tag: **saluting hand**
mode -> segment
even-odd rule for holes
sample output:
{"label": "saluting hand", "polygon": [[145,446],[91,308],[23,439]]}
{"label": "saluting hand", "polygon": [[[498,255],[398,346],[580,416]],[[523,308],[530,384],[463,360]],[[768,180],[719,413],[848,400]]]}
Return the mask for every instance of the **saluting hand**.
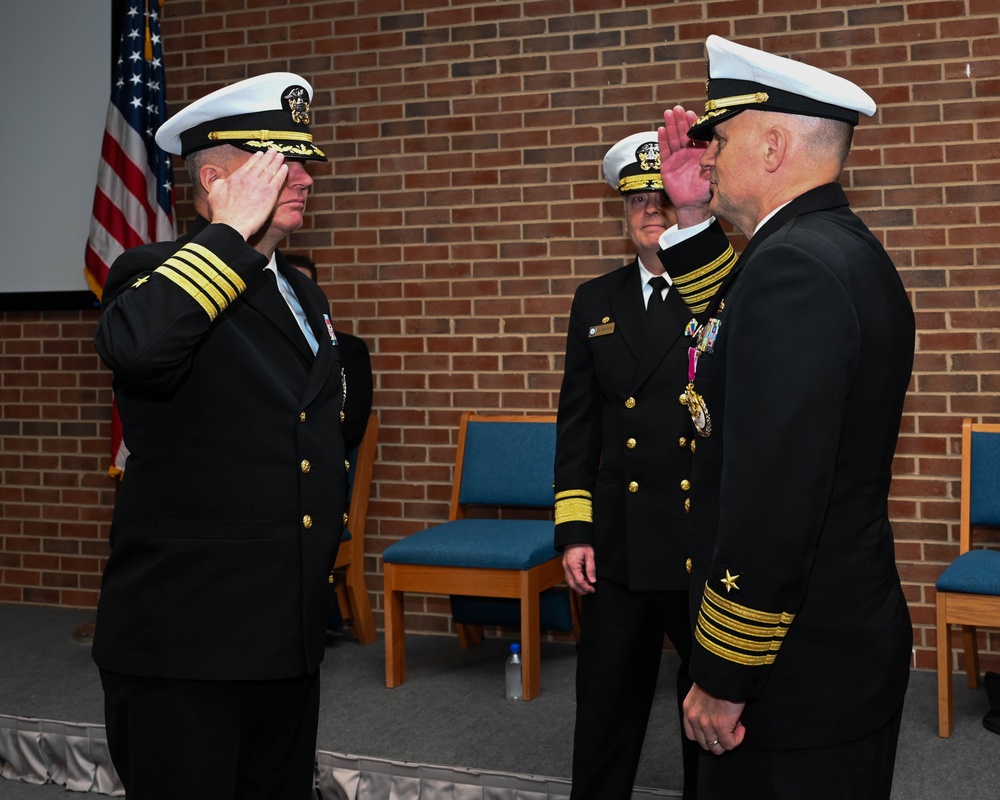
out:
{"label": "saluting hand", "polygon": [[711,199],[711,188],[707,171],[701,167],[700,161],[706,147],[706,143],[690,139],[688,135],[689,128],[698,120],[696,114],[678,105],[664,112],[664,125],[658,128],[658,138],[661,162],[661,172],[664,188],[677,211],[679,228],[689,227],[709,218],[708,204]]}
{"label": "saluting hand", "polygon": [[211,182],[207,198],[211,222],[229,224],[248,240],[262,228],[273,212],[288,174],[288,167],[284,162],[284,155],[274,150],[254,153],[238,168],[227,175],[219,175]]}

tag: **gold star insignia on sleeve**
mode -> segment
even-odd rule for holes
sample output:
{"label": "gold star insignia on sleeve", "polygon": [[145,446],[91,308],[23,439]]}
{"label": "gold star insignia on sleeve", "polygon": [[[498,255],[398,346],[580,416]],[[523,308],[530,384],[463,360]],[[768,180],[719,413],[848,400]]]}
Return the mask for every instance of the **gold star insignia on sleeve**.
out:
{"label": "gold star insignia on sleeve", "polygon": [[738,574],[733,576],[727,568],[726,570],[725,577],[719,580],[726,588],[727,594],[733,589],[740,590],[736,582],[741,576]]}
{"label": "gold star insignia on sleeve", "polygon": [[133,284],[131,288],[137,288],[139,287],[149,280],[149,275],[140,278]]}

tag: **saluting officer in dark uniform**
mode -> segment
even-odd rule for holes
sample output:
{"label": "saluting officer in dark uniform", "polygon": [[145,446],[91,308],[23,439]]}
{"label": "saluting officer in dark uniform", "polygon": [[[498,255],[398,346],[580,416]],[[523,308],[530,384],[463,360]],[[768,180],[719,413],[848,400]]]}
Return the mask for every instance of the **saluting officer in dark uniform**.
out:
{"label": "saluting officer in dark uniform", "polygon": [[692,137],[711,141],[701,160],[709,173],[709,211],[731,221],[749,240],[732,284],[719,290],[704,326],[696,332],[692,376],[684,392],[699,447],[693,461],[691,527],[694,639],[690,671],[694,685],[685,703],[687,732],[707,751],[700,762],[699,788],[704,798],[739,797],[748,800],[888,800],[913,636],[895,562],[888,507],[892,462],[913,359],[914,319],[903,285],[882,245],[850,208],[838,181],[860,113],[873,115],[876,103],[855,84],[808,65],[713,37],[708,40],[710,78],[706,114],[688,131]]}
{"label": "saluting officer in dark uniform", "polygon": [[164,150],[185,156],[198,217],[188,237],[129,250],[116,260],[107,279],[95,345],[114,375],[115,394],[130,453],[110,532],[111,554],[104,574],[93,651],[103,679],[109,749],[130,799],[311,798],[319,697],[318,672],[324,653],[329,573],[343,528],[345,460],[341,428],[341,372],[325,297],[317,285],[285,262],[276,246],[302,223],[311,178],[304,163],[325,158],[310,135],[311,86],[295,73],[271,73],[223,88],[186,107],[160,128],[155,139]]}
{"label": "saluting officer in dark uniform", "polygon": [[[690,446],[686,412],[678,403],[678,383],[686,373],[687,327],[693,315],[676,287],[685,282],[690,302],[703,305],[734,262],[734,251],[719,226],[677,230],[684,211],[671,205],[662,187],[674,169],[697,169],[697,150],[662,167],[656,131],[629,136],[610,149],[604,161],[604,177],[623,197],[627,232],[638,256],[630,264],[580,285],[572,303],[559,408],[555,474],[556,510],[555,543],[563,552],[567,583],[583,596],[577,675],[577,711],[573,761],[572,799],[627,800],[631,795],[657,679],[665,632],[682,658],[677,687],[686,693],[686,666],[690,648],[684,518]],[[691,798],[698,749],[685,742],[685,797]],[[665,257],[681,265],[673,288],[668,285],[657,251],[677,238]]]}

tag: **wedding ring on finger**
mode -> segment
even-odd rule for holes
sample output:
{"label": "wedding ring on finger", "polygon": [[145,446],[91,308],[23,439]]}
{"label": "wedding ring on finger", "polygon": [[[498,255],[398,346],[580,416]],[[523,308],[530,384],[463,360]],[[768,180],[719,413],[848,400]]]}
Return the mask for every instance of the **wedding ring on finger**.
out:
{"label": "wedding ring on finger", "polygon": [[719,745],[719,741],[720,740],[716,739],[715,740],[708,742],[706,742],[706,749],[710,749],[718,745]]}

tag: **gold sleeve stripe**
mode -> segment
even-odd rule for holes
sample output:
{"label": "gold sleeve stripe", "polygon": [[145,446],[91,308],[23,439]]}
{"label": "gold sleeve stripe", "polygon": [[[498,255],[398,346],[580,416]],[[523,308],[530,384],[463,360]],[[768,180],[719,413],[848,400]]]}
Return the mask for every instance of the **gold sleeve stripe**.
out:
{"label": "gold sleeve stripe", "polygon": [[220,305],[221,309],[238,296],[239,292],[228,277],[217,270],[214,264],[207,261],[191,250],[183,249],[174,255],[173,260],[183,263],[198,271],[207,281],[211,281],[218,290],[224,293],[227,299],[223,299]]}
{"label": "gold sleeve stripe", "polygon": [[776,613],[758,611],[729,600],[706,585],[695,630],[695,636],[699,643],[716,656],[732,662],[748,666],[759,666],[773,663],[795,615],[786,612]]}
{"label": "gold sleeve stripe", "polygon": [[731,246],[727,252],[727,259],[721,264],[717,265],[710,269],[698,270],[701,274],[689,273],[681,277],[677,282],[679,289],[683,288],[686,294],[714,286],[718,281],[720,276],[725,277],[736,263],[735,252]]}
{"label": "gold sleeve stripe", "polygon": [[781,626],[775,626],[767,627],[743,623],[721,613],[709,603],[703,601],[700,612],[703,617],[727,628],[732,631],[748,636],[764,639],[772,637],[783,638],[787,632],[787,627]]}
{"label": "gold sleeve stripe", "polygon": [[593,523],[593,516],[592,495],[588,490],[566,490],[555,494],[555,525],[570,522],[580,522]]}
{"label": "gold sleeve stripe", "polygon": [[708,264],[673,280],[673,284],[692,311],[698,313],[704,311],[720,285],[736,264],[737,258],[731,244],[721,256]]}
{"label": "gold sleeve stripe", "polygon": [[780,625],[789,626],[794,621],[795,615],[786,612],[774,613],[759,611],[739,604],[725,598],[706,585],[704,589],[704,596],[703,603],[710,602],[732,616],[755,622],[776,626]]}
{"label": "gold sleeve stripe", "polygon": [[590,491],[579,489],[574,489],[572,490],[565,490],[555,494],[555,500],[557,501],[568,498],[580,498],[591,499],[592,495]]}
{"label": "gold sleeve stripe", "polygon": [[714,296],[718,290],[721,281],[717,281],[704,291],[694,294],[684,294],[683,298],[693,313],[700,313],[706,310],[710,301]]}
{"label": "gold sleeve stripe", "polygon": [[234,286],[237,292],[241,293],[246,289],[246,285],[241,277],[211,251],[203,246],[193,242],[189,242],[184,249],[195,253],[211,265]]}
{"label": "gold sleeve stripe", "polygon": [[210,319],[214,320],[218,314],[218,309],[205,295],[182,274],[172,269],[167,269],[164,264],[155,271],[159,273],[176,284],[191,296],[195,300],[199,303],[208,315]]}
{"label": "gold sleeve stripe", "polygon": [[675,279],[672,277],[673,282],[682,285],[686,285],[692,282],[702,279],[723,267],[732,259],[735,253],[733,246],[729,245],[726,251],[717,258],[701,267],[686,273]]}
{"label": "gold sleeve stripe", "polygon": [[189,265],[179,258],[171,258],[164,263],[160,269],[170,267],[182,274],[212,300],[219,310],[227,307],[232,297],[227,298],[212,284],[209,278],[193,266]]}
{"label": "gold sleeve stripe", "polygon": [[780,639],[753,640],[737,636],[722,629],[711,623],[704,614],[700,614],[697,627],[712,638],[732,647],[751,652],[772,652],[777,653],[781,646]]}
{"label": "gold sleeve stripe", "polygon": [[582,522],[593,523],[593,518],[592,501],[583,499],[557,501],[555,509],[555,524],[557,525],[569,522]]}
{"label": "gold sleeve stripe", "polygon": [[774,654],[769,654],[762,656],[751,656],[723,648],[706,637],[698,627],[695,631],[695,639],[709,652],[726,660],[746,666],[761,666],[773,664],[776,658]]}
{"label": "gold sleeve stripe", "polygon": [[242,278],[210,250],[201,245],[191,242],[186,245],[160,266],[156,271],[163,275],[187,292],[206,312],[210,319],[214,319],[247,287]]}

